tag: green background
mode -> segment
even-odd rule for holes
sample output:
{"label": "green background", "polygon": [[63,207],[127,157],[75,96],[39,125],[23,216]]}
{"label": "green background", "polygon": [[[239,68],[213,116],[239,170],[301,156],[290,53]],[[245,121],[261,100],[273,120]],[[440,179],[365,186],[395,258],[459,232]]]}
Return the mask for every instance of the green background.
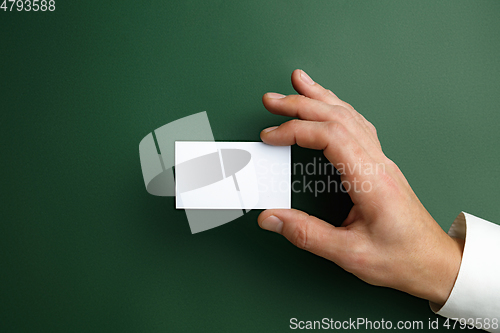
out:
{"label": "green background", "polygon": [[[226,225],[192,236],[184,211],[174,209],[174,198],[152,197],[145,189],[139,162],[138,143],[151,131],[174,120],[206,109],[216,140],[259,141],[260,130],[287,120],[266,112],[260,98],[267,91],[291,93],[290,73],[298,67],[352,105],[377,127],[385,153],[399,165],[426,208],[446,231],[461,210],[497,222],[500,215],[498,165],[500,82],[500,2],[496,1],[181,1],[56,1],[55,12],[0,12],[0,91],[2,162],[0,245],[0,332],[288,332],[290,317],[306,320],[365,318],[373,320],[424,320],[436,318],[425,301],[391,289],[370,286],[326,260],[297,249],[281,236],[261,230],[256,222],[259,211],[253,211]],[[333,221],[340,221],[349,209],[349,198],[293,194],[292,206]],[[321,154],[293,147],[293,160],[306,163]]]}

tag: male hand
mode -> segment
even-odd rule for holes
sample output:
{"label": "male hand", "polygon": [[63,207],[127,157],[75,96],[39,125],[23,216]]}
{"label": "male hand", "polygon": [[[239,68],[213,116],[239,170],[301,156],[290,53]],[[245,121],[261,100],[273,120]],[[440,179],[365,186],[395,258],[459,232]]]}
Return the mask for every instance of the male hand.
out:
{"label": "male hand", "polygon": [[271,113],[299,118],[262,131],[261,138],[266,144],[282,146],[297,144],[302,147],[323,150],[325,156],[342,174],[341,179],[354,204],[347,218],[339,228],[301,211],[274,209],[263,211],[257,220],[262,228],[281,234],[298,247],[330,260],[370,284],[394,288],[441,305],[445,303],[452,289],[459,270],[463,249],[463,240],[454,239],[447,235],[422,205],[399,169],[382,151],[375,127],[349,104],[339,99],[335,94],[316,83],[303,71],[295,70],[292,75],[292,85],[299,94],[286,96],[270,92],[263,96],[263,104]]}

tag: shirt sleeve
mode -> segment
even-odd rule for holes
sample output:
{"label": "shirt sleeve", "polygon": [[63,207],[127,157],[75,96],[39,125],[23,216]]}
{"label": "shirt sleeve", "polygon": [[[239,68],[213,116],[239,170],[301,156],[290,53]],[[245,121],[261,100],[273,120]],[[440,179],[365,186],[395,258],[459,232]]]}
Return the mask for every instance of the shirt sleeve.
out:
{"label": "shirt sleeve", "polygon": [[432,310],[439,315],[451,318],[465,318],[468,324],[474,322],[476,327],[491,332],[500,332],[500,226],[469,214],[462,212],[454,221],[448,233],[452,237],[464,239],[465,243],[461,265],[455,284],[446,303],[440,308],[434,304],[430,304]]}

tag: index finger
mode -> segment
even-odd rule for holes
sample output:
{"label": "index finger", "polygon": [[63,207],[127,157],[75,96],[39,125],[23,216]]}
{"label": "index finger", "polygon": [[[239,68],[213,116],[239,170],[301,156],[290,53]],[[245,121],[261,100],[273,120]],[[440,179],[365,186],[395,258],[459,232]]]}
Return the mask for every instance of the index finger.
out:
{"label": "index finger", "polygon": [[[371,163],[372,159],[367,153],[352,136],[350,132],[341,124],[337,122],[317,122],[294,119],[283,124],[277,127],[268,129],[261,132],[261,138],[265,143],[273,145],[284,146],[296,144],[302,147],[312,149],[323,150],[326,158],[339,170],[343,172],[343,179],[351,183],[364,180],[368,177],[364,169],[366,165]],[[349,190],[346,191],[351,195],[352,200],[356,203],[358,194]]]}

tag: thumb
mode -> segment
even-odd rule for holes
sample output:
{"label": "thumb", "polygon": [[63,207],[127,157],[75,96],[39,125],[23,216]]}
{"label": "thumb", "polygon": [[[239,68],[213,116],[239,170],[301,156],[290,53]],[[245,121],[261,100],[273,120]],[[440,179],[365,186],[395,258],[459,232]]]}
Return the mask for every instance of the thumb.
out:
{"label": "thumb", "polygon": [[261,228],[281,234],[297,247],[308,251],[325,258],[338,263],[340,253],[345,250],[344,244],[346,239],[345,234],[348,231],[343,227],[336,227],[324,221],[299,210],[291,209],[270,209],[262,212],[258,218],[258,223]]}

